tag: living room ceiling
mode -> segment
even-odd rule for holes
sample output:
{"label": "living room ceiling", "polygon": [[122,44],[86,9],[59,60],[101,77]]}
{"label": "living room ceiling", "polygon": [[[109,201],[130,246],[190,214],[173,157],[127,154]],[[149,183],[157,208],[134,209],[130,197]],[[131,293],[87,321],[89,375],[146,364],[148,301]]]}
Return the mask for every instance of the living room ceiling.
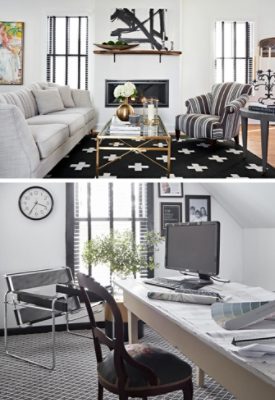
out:
{"label": "living room ceiling", "polygon": [[222,206],[238,223],[242,228],[275,228],[275,187],[274,183],[265,182],[241,183],[229,184],[220,182],[218,183],[206,183],[202,185]]}

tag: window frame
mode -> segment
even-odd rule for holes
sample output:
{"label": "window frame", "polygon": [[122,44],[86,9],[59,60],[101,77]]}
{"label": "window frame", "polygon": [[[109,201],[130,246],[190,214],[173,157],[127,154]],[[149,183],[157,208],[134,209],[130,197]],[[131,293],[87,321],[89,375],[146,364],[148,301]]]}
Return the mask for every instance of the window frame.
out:
{"label": "window frame", "polygon": [[[68,70],[69,58],[77,57],[78,74],[77,79],[77,89],[81,89],[81,59],[84,58],[85,60],[85,71],[84,84],[85,90],[88,90],[88,75],[89,53],[89,20],[88,16],[47,16],[47,23],[48,29],[47,36],[48,46],[47,51],[47,55],[46,78],[47,82],[51,82],[56,83],[56,57],[65,57],[65,85],[68,85]],[[65,53],[56,53],[55,46],[56,48],[56,19],[61,18],[65,19]],[[69,51],[70,25],[70,19],[78,17],[78,52],[74,54],[70,54]],[[85,53],[81,53],[81,23],[84,18],[86,21],[86,28],[87,26],[85,37]]]}
{"label": "window frame", "polygon": [[[90,213],[91,208],[90,206],[91,202],[90,187],[93,183],[87,183],[88,188],[87,193],[87,197],[88,213],[87,217],[79,217],[75,218],[74,212],[75,208],[75,197],[74,192],[76,183],[66,183],[66,265],[71,268],[73,276],[75,276],[74,259],[75,259],[74,244],[74,229],[76,220],[79,221],[87,221],[88,237],[88,241],[92,235],[91,227],[93,221],[109,221],[110,225],[110,230],[112,230],[114,225],[114,221],[131,221],[132,231],[135,237],[136,229],[136,222],[140,221],[147,220],[147,227],[148,231],[154,231],[154,188],[153,183],[141,183],[147,186],[147,218],[144,217],[140,218],[135,215],[135,201],[139,200],[133,198],[134,190],[134,185],[140,183],[131,183],[131,196],[132,206],[131,217],[122,218],[124,217],[113,218],[113,183],[108,183],[109,199],[109,217],[93,218]],[[148,268],[147,271],[143,271],[143,275],[149,278],[154,276],[154,271]],[[148,252],[147,257],[153,257],[153,250]],[[88,272],[91,276],[91,266],[88,266]]]}
{"label": "window frame", "polygon": [[[249,21],[229,21],[221,20],[215,22],[215,42],[217,38],[217,24],[221,22],[221,56],[217,58],[217,49],[215,46],[215,83],[225,83],[225,60],[233,60],[233,68],[234,80],[236,83],[237,75],[237,60],[245,60],[245,82],[242,83],[248,84],[252,82],[253,78],[253,26],[253,22]],[[225,23],[231,23],[233,30],[233,57],[225,57],[225,46],[224,27]],[[246,32],[245,39],[245,56],[241,57],[237,56],[237,35],[236,35],[238,23],[245,23],[246,27],[245,32]],[[221,59],[221,69],[222,77],[221,82],[217,82],[217,61]]]}

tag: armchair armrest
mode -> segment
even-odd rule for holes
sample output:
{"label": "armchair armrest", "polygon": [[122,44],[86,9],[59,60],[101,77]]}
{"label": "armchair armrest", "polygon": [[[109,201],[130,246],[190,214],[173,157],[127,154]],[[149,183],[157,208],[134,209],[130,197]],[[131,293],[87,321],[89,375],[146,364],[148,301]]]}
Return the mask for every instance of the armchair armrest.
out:
{"label": "armchair armrest", "polygon": [[86,90],[74,89],[71,90],[71,91],[73,99],[74,102],[76,107],[93,107],[90,95],[90,92]]}
{"label": "armchair armrest", "polygon": [[197,96],[193,98],[188,99],[185,104],[187,108],[187,112],[188,114],[192,113],[197,114],[210,114],[212,99],[212,94],[210,93],[205,94],[207,95],[203,95]]}
{"label": "armchair armrest", "polygon": [[241,95],[241,96],[227,104],[226,104],[223,112],[221,116],[220,122],[224,125],[226,123],[227,117],[230,114],[237,113],[238,115],[238,112],[241,108],[245,106],[249,98],[249,95],[245,94]]}

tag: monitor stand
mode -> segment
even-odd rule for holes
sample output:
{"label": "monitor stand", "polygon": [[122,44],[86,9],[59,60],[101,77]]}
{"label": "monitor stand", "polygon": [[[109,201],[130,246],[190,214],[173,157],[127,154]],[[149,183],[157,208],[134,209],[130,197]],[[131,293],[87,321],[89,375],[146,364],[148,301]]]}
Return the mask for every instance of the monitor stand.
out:
{"label": "monitor stand", "polygon": [[180,286],[185,289],[192,289],[196,290],[201,288],[205,286],[213,284],[212,280],[211,280],[209,275],[199,274],[198,278],[185,279],[181,281],[180,282]]}

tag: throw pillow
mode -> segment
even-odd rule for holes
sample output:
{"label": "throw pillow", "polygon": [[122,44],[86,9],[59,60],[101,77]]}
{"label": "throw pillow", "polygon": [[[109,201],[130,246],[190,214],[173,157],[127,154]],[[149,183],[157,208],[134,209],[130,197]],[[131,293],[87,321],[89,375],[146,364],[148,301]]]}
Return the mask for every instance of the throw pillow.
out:
{"label": "throw pillow", "polygon": [[35,97],[37,103],[39,114],[44,115],[52,112],[64,110],[64,106],[58,89],[52,88],[49,90],[32,90],[33,93]]}
{"label": "throw pillow", "polygon": [[62,99],[65,108],[66,107],[71,108],[71,107],[75,107],[75,105],[72,97],[71,90],[69,86],[58,86],[58,89]]}

